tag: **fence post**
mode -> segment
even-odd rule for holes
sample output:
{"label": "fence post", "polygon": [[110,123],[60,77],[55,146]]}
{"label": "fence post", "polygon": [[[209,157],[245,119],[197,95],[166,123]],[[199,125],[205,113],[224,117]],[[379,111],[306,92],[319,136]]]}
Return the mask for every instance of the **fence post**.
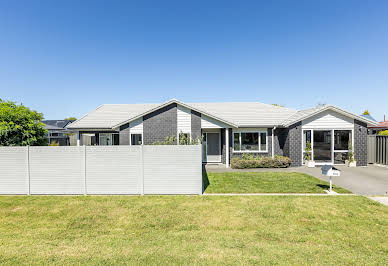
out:
{"label": "fence post", "polygon": [[86,197],[87,193],[87,187],[86,176],[87,172],[85,171],[87,171],[86,166],[86,145],[83,145],[83,151],[84,155],[83,157],[84,171],[83,175],[84,177],[84,194]]}
{"label": "fence post", "polygon": [[30,147],[28,144],[27,149],[27,178],[28,190],[27,194],[30,195],[31,195],[31,191],[30,176]]}
{"label": "fence post", "polygon": [[140,173],[140,179],[141,191],[141,195],[144,195],[144,154],[143,145],[140,145],[140,168],[141,166]]}

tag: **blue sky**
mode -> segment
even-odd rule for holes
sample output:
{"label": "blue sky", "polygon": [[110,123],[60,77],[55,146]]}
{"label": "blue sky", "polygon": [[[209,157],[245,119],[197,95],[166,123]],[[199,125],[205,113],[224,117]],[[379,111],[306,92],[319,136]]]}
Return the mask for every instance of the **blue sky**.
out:
{"label": "blue sky", "polygon": [[188,102],[199,101],[256,101],[282,104],[287,107],[299,109],[312,107],[320,103],[330,103],[359,114],[367,108],[377,120],[382,120],[384,113],[388,114],[388,1],[310,0],[276,1],[125,1],[11,1],[1,0],[0,5],[0,98],[20,102],[43,113],[47,119],[62,119],[69,116],[80,117],[103,103],[157,103],[173,98]]}

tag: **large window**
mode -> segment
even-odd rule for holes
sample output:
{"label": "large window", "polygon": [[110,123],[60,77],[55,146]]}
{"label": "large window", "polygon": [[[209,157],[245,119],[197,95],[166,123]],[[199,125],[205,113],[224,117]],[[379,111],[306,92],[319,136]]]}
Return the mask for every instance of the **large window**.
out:
{"label": "large window", "polygon": [[131,134],[131,145],[142,145],[142,134]]}
{"label": "large window", "polygon": [[337,164],[344,164],[345,162],[349,157],[349,148],[352,144],[352,131],[350,130],[334,130],[334,163]]}
{"label": "large window", "polygon": [[236,152],[267,152],[267,132],[234,132],[233,137],[233,150]]}
{"label": "large window", "polygon": [[99,145],[105,146],[108,145],[119,145],[119,134],[117,133],[100,133],[99,136]]}

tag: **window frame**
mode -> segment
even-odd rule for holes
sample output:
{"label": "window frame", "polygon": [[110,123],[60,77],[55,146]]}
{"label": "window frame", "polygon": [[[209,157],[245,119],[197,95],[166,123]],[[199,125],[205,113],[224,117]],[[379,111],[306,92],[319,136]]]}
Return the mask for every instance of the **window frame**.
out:
{"label": "window frame", "polygon": [[[235,153],[268,153],[268,131],[266,130],[241,130],[237,131],[233,131],[232,134],[232,152]],[[241,135],[243,133],[257,133],[258,135],[258,150],[241,150],[242,146],[242,142]],[[261,134],[263,133],[265,134],[266,144],[266,148],[265,150],[261,150]],[[235,150],[235,146],[234,135],[237,134],[239,135],[239,150]]]}
{"label": "window frame", "polygon": [[[129,136],[130,134],[129,139],[129,145],[132,146],[137,146],[144,145],[143,133],[130,133]],[[141,143],[140,145],[136,144],[132,144],[132,135],[141,135]]]}

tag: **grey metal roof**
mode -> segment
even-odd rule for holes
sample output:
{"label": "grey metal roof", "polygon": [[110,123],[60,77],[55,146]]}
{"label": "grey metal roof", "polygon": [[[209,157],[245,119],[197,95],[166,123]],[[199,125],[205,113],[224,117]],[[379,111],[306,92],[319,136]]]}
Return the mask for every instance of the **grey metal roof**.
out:
{"label": "grey metal roof", "polygon": [[45,128],[49,130],[64,130],[67,125],[71,124],[74,120],[42,120],[42,124],[43,122],[45,124]]}
{"label": "grey metal roof", "polygon": [[122,124],[127,123],[157,109],[174,102],[190,108],[203,114],[210,116],[234,127],[260,127],[287,126],[327,109],[331,108],[344,114],[349,116],[356,117],[362,121],[373,124],[373,121],[360,116],[355,115],[333,106],[329,105],[324,105],[309,109],[298,111],[293,109],[256,102],[233,102],[211,103],[184,103],[174,99],[162,104],[105,104],[100,106],[80,119],[68,126],[69,129],[109,129],[116,128]]}
{"label": "grey metal roof", "polygon": [[207,111],[207,112],[231,122],[241,127],[268,126],[275,126],[280,125],[282,121],[294,114],[298,111],[291,109],[287,108],[258,102],[224,102],[222,103],[188,103],[188,105]]}
{"label": "grey metal roof", "polygon": [[98,107],[98,108],[72,123],[72,124],[67,127],[71,129],[86,128],[94,128],[111,129],[116,125],[130,118],[138,115],[158,106],[160,104],[105,104]]}

